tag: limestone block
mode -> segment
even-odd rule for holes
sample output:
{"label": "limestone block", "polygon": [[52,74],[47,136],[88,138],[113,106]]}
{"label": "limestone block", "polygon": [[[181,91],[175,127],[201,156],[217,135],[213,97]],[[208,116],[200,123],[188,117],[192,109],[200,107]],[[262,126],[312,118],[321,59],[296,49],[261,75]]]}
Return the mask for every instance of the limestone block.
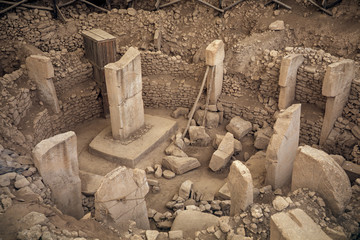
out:
{"label": "limestone block", "polygon": [[341,115],[344,108],[348,100],[348,97],[350,93],[351,83],[355,76],[354,64],[353,60],[346,59],[336,63],[330,64],[327,68],[323,83],[322,94],[328,97],[327,99],[323,124],[321,131],[320,140],[320,145],[324,144],[330,133],[332,129],[337,118]]}
{"label": "limestone block", "polygon": [[46,104],[48,104],[55,113],[59,113],[60,109],[56,92],[52,79],[50,79],[54,77],[54,69],[52,64],[50,58],[44,56],[38,55],[30,55],[26,60],[26,65],[28,72],[29,78],[35,82],[39,91],[40,95],[40,99]]}
{"label": "limestone block", "polygon": [[165,150],[165,154],[168,155],[179,157],[188,157],[188,155],[173,143],[171,143]]}
{"label": "limestone block", "polygon": [[308,188],[313,191],[318,192],[333,212],[334,214],[338,215],[342,213],[350,200],[352,192],[350,182],[345,172],[330,155],[320,150],[307,146],[301,146],[298,150],[294,164],[291,189],[295,190],[299,188]]}
{"label": "limestone block", "polygon": [[276,20],[278,21],[273,22],[269,25],[269,29],[271,30],[275,30],[278,31],[283,30],[285,29],[284,22],[285,21],[280,20]]}
{"label": "limestone block", "polygon": [[355,69],[354,60],[346,59],[339,62],[333,63],[328,66],[324,78],[322,90],[322,94],[327,97],[334,97],[339,95],[344,92],[348,92],[348,89],[351,83],[355,76]]}
{"label": "limestone block", "polygon": [[260,187],[264,186],[266,174],[266,167],[265,169],[266,161],[266,153],[263,151],[258,151],[257,153],[253,155],[246,161],[245,165],[249,170],[251,174],[253,182],[253,186],[257,188],[262,188]]}
{"label": "limestone block", "polygon": [[231,195],[228,185],[227,181],[219,190],[217,194],[217,198],[218,197],[224,200],[229,200],[231,199]]}
{"label": "limestone block", "polygon": [[236,139],[241,140],[241,138],[245,136],[248,132],[249,133],[252,128],[252,126],[251,122],[245,120],[238,116],[236,116],[230,120],[230,123],[226,126],[226,130],[233,134]]}
{"label": "limestone block", "polygon": [[211,140],[210,136],[206,133],[205,128],[206,127],[198,126],[191,126],[190,125],[189,130],[190,141],[192,145],[201,146],[208,146]]}
{"label": "limestone block", "polygon": [[206,60],[206,64],[210,66],[214,66],[222,63],[225,57],[224,44],[222,40],[214,40],[213,42],[206,47],[205,54]]}
{"label": "limestone block", "polygon": [[119,105],[115,106],[110,105],[110,115],[112,132],[114,139],[125,139],[129,137],[133,133],[139,129],[144,126],[144,110],[142,96],[141,92]]}
{"label": "limestone block", "polygon": [[75,133],[71,131],[63,133],[44,140],[37,144],[33,150],[34,163],[43,179],[44,183],[48,185],[52,192],[52,197],[58,209],[59,209],[64,213],[79,219],[83,216],[81,193],[81,182],[79,176],[79,170],[77,150],[77,139]]}
{"label": "limestone block", "polygon": [[[214,128],[218,127],[220,119],[219,114],[217,113],[208,111],[206,115],[206,117],[205,126],[208,128]],[[203,110],[197,110],[194,115],[194,118],[197,123],[197,124],[201,126],[203,121],[205,111]]]}
{"label": "limestone block", "polygon": [[140,53],[137,49],[130,47],[120,60],[114,63],[107,64],[105,67],[105,73],[107,92],[108,96],[111,122],[113,138],[122,140],[127,138],[134,132],[144,125],[144,113],[142,95],[142,87],[141,64]]}
{"label": "limestone block", "polygon": [[303,55],[299,54],[291,54],[286,56],[282,59],[279,79],[280,91],[278,104],[280,110],[285,109],[291,105],[295,98],[296,77],[298,69],[303,62],[304,60]]}
{"label": "limestone block", "polygon": [[274,133],[270,140],[266,153],[266,171],[267,169],[266,182],[265,180],[266,185],[271,185],[275,189],[280,188],[285,185],[290,183],[293,166],[299,142],[300,122],[301,108],[301,104],[294,104],[281,113],[275,123],[274,128]]}
{"label": "limestone block", "polygon": [[287,212],[282,212],[275,214],[271,216],[270,225],[270,240],[300,240],[307,239],[328,240],[332,240],[322,230],[320,226],[315,223],[303,210],[299,209],[293,209]]}
{"label": "limestone block", "polygon": [[271,137],[273,133],[273,131],[271,127],[267,127],[259,130],[255,133],[255,139],[254,144],[255,148],[263,150],[264,149],[266,149],[269,143]]}
{"label": "limestone block", "polygon": [[102,176],[95,174],[83,171],[79,171],[80,175],[79,174],[81,181],[81,191],[86,195],[94,195],[102,182],[104,178],[104,176]]}
{"label": "limestone block", "polygon": [[162,162],[162,166],[168,169],[169,169],[179,175],[185,173],[201,166],[200,162],[195,158],[191,157],[181,157],[171,156],[167,156],[163,158]]}
{"label": "limestone block", "polygon": [[217,171],[226,165],[234,153],[234,135],[228,132],[224,137],[221,142],[218,148],[214,153],[210,161],[209,168],[213,171]]}
{"label": "limestone block", "polygon": [[219,220],[219,218],[212,214],[208,213],[204,213],[199,211],[189,210],[186,210],[179,212],[176,216],[171,228],[172,231],[178,230],[182,230],[184,234],[184,238],[196,239],[195,238],[195,232],[207,229],[207,228],[218,224]]}
{"label": "limestone block", "polygon": [[350,180],[350,181],[354,181],[358,178],[360,178],[360,165],[358,164],[356,164],[350,161],[346,161],[342,164],[342,168],[344,169],[348,176]]}
{"label": "limestone block", "polygon": [[186,180],[186,181],[182,183],[179,189],[179,197],[180,197],[186,200],[187,199],[191,196],[190,195],[193,185],[193,182],[190,180]]}
{"label": "limestone block", "polygon": [[95,195],[95,218],[100,221],[104,221],[116,228],[123,229],[127,229],[129,220],[135,221],[138,227],[144,229],[149,229],[149,224],[145,199],[144,199],[149,190],[146,177],[145,171],[138,169],[128,169],[122,166],[117,168],[105,175],[105,178],[101,184]]}
{"label": "limestone block", "polygon": [[179,118],[180,116],[184,116],[189,113],[189,108],[180,107],[176,109],[176,111],[175,109],[171,115],[171,117],[175,118]]}
{"label": "limestone block", "polygon": [[232,216],[246,210],[247,207],[253,203],[253,184],[251,174],[248,168],[244,164],[237,160],[232,163],[228,177],[228,186],[230,191],[231,199],[231,206],[230,213]]}

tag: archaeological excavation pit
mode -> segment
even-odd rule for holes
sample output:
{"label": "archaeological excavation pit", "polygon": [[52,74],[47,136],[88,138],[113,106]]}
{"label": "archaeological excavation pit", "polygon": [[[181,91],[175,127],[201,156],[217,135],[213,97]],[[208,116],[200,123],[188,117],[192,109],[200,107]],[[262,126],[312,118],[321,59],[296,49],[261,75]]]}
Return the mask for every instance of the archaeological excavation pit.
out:
{"label": "archaeological excavation pit", "polygon": [[147,240],[186,239],[360,239],[360,5],[358,1],[283,0],[279,1],[256,0],[122,1],[64,1],[33,0],[29,1],[0,1],[0,239],[143,239]]}

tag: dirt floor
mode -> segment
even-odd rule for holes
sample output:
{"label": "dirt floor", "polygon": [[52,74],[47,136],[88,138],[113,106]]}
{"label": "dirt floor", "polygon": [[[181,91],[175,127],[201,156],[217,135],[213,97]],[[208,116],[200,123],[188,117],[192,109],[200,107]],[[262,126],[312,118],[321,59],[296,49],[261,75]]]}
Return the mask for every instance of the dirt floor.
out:
{"label": "dirt floor", "polygon": [[[177,194],[180,186],[185,180],[191,180],[194,184],[195,189],[204,194],[208,194],[215,195],[218,191],[225,183],[225,178],[227,177],[229,169],[225,168],[219,172],[213,172],[208,167],[212,155],[215,150],[211,145],[207,147],[196,147],[190,146],[186,147],[184,151],[191,157],[197,158],[201,162],[201,167],[181,175],[176,175],[175,178],[168,180],[164,178],[157,179],[151,174],[146,176],[150,179],[155,179],[159,181],[160,188],[160,192],[154,193],[150,191],[146,198],[147,206],[160,212],[164,212],[168,210],[165,205],[169,201]],[[105,119],[99,118],[84,124],[75,130],[78,140],[79,165],[81,170],[101,175],[104,175],[118,166],[117,164],[103,159],[90,154],[87,150],[88,145],[97,134],[110,124],[109,119]],[[144,169],[149,166],[153,166],[156,164],[161,164],[162,159],[165,155],[164,150],[172,142],[168,139],[144,157],[136,166],[136,168]],[[235,156],[238,160],[243,159],[243,153],[247,152],[251,155],[256,151],[253,145],[253,141],[252,137],[247,137],[242,140],[243,146],[243,150],[242,155]],[[175,119],[170,117],[171,111],[162,109],[145,109],[145,114],[160,116],[166,118]],[[220,134],[224,135],[226,133],[225,126],[229,123],[225,121],[219,127],[208,131],[211,136],[215,136],[215,134]],[[178,124],[178,130],[182,131],[186,127],[187,121],[183,116],[175,120]]]}

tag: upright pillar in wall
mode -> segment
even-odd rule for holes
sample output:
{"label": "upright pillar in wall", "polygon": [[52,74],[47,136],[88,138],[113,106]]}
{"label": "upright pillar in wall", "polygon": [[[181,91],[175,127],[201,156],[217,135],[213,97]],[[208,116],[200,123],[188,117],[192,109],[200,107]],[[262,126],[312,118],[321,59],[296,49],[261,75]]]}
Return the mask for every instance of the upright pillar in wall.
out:
{"label": "upright pillar in wall", "polygon": [[58,100],[55,89],[52,79],[54,76],[54,69],[52,64],[50,58],[44,56],[38,55],[30,55],[26,60],[26,65],[28,72],[29,78],[35,82],[39,91],[41,101],[50,106],[50,107],[55,113],[59,113],[60,111]]}
{"label": "upright pillar in wall", "polygon": [[212,43],[207,46],[205,54],[206,56],[206,64],[214,67],[214,71],[213,75],[209,72],[210,78],[209,76],[208,81],[213,81],[212,84],[210,95],[210,105],[216,104],[217,101],[220,95],[222,90],[223,76],[223,63],[225,55],[224,46],[224,44],[222,40],[214,40]]}
{"label": "upright pillar in wall", "polygon": [[285,56],[282,60],[281,64],[279,81],[280,91],[278,105],[279,109],[282,110],[288,108],[293,102],[295,98],[296,78],[298,69],[303,62],[304,60],[303,55],[299,54],[292,54]]}
{"label": "upright pillar in wall", "polygon": [[350,93],[351,83],[355,76],[354,61],[347,59],[329,65],[324,78],[322,90],[322,94],[327,97],[327,99],[323,124],[320,137],[320,145],[323,145],[328,137],[332,129],[337,118],[341,116],[343,109],[348,101],[348,97]]}
{"label": "upright pillar in wall", "polygon": [[52,192],[52,197],[58,209],[60,209],[63,213],[74,217],[80,219],[83,215],[81,192],[81,181],[79,177],[79,170],[77,150],[77,139],[75,133],[71,131],[63,133],[44,140],[37,144],[35,148],[33,149],[34,163],[43,179],[44,183],[49,186]]}
{"label": "upright pillar in wall", "polygon": [[266,153],[266,167],[267,173],[265,181],[267,185],[272,185],[273,189],[281,188],[283,186],[290,183],[293,169],[293,163],[295,159],[298,147],[300,127],[301,104],[294,104],[279,114],[279,116],[274,125],[274,133],[270,140]]}
{"label": "upright pillar in wall", "polygon": [[112,133],[114,139],[123,140],[130,136],[133,133],[144,125],[144,110],[142,96],[142,87],[141,64],[140,52],[131,46],[120,60],[114,63],[107,64],[105,67],[105,76],[110,108],[110,114]]}
{"label": "upright pillar in wall", "polygon": [[108,33],[100,29],[93,29],[89,31],[85,31],[82,33],[84,40],[85,54],[86,58],[90,61],[93,66],[93,71],[95,80],[100,87],[103,98],[103,104],[104,114],[106,117],[109,113],[109,106],[107,93],[106,88],[105,79],[104,66],[109,63],[116,61],[116,38]]}

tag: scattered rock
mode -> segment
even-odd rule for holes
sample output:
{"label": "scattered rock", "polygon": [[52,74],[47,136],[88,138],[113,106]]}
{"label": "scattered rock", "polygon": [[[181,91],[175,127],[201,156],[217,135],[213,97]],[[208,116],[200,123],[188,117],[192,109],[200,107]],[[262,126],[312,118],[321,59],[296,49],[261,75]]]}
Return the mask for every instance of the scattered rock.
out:
{"label": "scattered rock", "polygon": [[189,109],[188,108],[180,107],[176,109],[171,115],[171,117],[175,118],[179,118],[180,116],[184,116],[188,114],[189,113]]}
{"label": "scattered rock", "polygon": [[238,116],[232,118],[230,122],[226,127],[226,130],[233,134],[235,138],[239,140],[251,131],[252,127],[252,126],[251,122],[245,120]]}
{"label": "scattered rock", "polygon": [[289,206],[289,204],[284,198],[280,196],[276,196],[276,197],[273,201],[272,203],[274,208],[278,211],[282,211],[283,210]]}
{"label": "scattered rock", "polygon": [[273,22],[269,25],[269,29],[272,30],[278,31],[286,29],[285,28],[284,21],[280,20],[276,20],[278,21]]}
{"label": "scattered rock", "polygon": [[208,146],[211,140],[210,136],[206,133],[205,128],[206,127],[198,126],[190,126],[189,131],[190,141],[192,145],[197,146],[204,146],[202,147]]}
{"label": "scattered rock", "polygon": [[210,161],[209,168],[213,171],[217,171],[226,165],[230,159],[234,152],[234,135],[228,132],[224,137],[221,142],[218,148],[214,153]]}
{"label": "scattered rock", "polygon": [[175,173],[169,170],[164,170],[163,173],[163,177],[167,179],[171,179],[175,177],[176,176]]}
{"label": "scattered rock", "polygon": [[196,168],[200,167],[200,163],[196,158],[188,157],[182,157],[168,156],[163,158],[162,164],[165,168],[169,169],[175,173],[180,175]]}
{"label": "scattered rock", "polygon": [[179,189],[179,196],[183,198],[184,199],[188,199],[190,196],[191,191],[193,186],[193,182],[189,180],[186,180],[186,181],[182,183]]}

